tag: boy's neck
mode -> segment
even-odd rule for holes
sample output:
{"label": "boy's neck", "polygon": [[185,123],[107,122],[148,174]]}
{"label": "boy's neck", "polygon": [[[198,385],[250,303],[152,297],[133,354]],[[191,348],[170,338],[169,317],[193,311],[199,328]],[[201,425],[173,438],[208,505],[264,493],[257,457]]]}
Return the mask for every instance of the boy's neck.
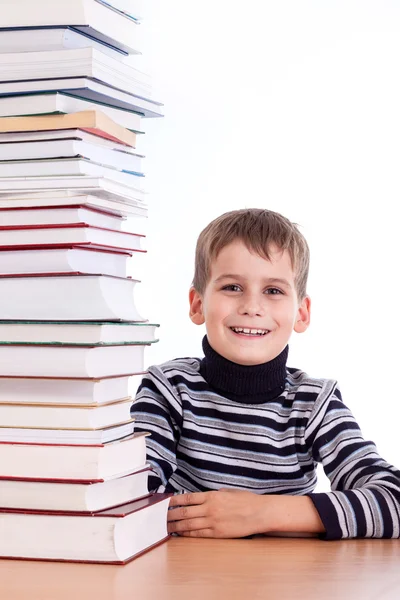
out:
{"label": "boy's neck", "polygon": [[266,402],[279,396],[285,388],[286,374],[286,363],[288,355],[288,346],[275,358],[269,362],[253,366],[246,366],[231,362],[216,352],[211,346],[206,335],[203,339],[203,350],[205,355],[200,364],[200,373],[211,387],[229,399],[244,403],[253,404]]}

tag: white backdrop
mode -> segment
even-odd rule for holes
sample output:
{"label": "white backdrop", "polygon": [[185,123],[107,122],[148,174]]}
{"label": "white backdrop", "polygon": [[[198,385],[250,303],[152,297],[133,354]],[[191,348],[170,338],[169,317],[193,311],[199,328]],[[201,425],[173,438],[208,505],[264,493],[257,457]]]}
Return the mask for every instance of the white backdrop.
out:
{"label": "white backdrop", "polygon": [[307,333],[292,336],[289,365],[301,368],[313,376],[339,379],[345,403],[353,410],[366,438],[374,440],[384,458],[400,467],[398,358],[399,322],[399,252],[400,66],[400,4],[395,0],[357,1],[237,0],[144,0],[144,57],[134,64],[152,74],[156,98],[165,102],[165,119],[148,122],[144,142],[150,213],[147,229],[147,256],[140,272],[142,283],[137,291],[137,305],[148,319],[161,323],[160,342],[147,350],[147,365],[180,356],[200,356],[204,329],[193,325],[188,318],[187,294],[193,273],[194,247],[198,234],[209,221],[225,211],[246,207],[264,207],[281,212],[300,225],[311,246],[312,260],[309,289],[312,300],[312,323]]}

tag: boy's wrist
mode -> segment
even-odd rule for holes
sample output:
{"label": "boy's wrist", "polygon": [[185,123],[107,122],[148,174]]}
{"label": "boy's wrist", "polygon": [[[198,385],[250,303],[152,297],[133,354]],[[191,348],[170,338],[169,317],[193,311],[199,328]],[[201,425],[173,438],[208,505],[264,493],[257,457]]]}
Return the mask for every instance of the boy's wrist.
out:
{"label": "boy's wrist", "polygon": [[259,497],[258,506],[255,514],[257,531],[260,533],[272,533],[276,532],[309,533],[313,534],[325,532],[325,528],[315,507],[311,499],[307,496],[273,495],[264,495]]}

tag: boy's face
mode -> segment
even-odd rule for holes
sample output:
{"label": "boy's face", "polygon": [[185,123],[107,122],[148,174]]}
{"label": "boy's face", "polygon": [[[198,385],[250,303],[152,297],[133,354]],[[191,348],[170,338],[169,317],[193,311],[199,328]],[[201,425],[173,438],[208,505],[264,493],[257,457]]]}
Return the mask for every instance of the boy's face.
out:
{"label": "boy's face", "polygon": [[299,332],[305,331],[309,325],[310,313],[310,299],[306,296],[300,303],[298,299],[290,257],[287,251],[282,251],[275,247],[269,249],[271,261],[249,251],[242,241],[235,241],[222,249],[218,256],[211,266],[210,279],[202,296],[192,287],[190,291],[190,317],[195,324],[205,323],[209,342],[213,349],[228,360],[243,365],[257,365],[271,360],[280,354],[287,344],[293,330]]}

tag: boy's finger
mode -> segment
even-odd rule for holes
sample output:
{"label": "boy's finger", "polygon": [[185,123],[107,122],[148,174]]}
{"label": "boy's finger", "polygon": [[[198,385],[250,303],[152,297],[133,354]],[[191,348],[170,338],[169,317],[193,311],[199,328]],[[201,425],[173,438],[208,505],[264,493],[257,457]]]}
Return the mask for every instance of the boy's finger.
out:
{"label": "boy's finger", "polygon": [[206,494],[207,493],[197,492],[198,493],[193,493],[179,494],[171,497],[169,505],[170,507],[179,506],[184,506],[200,504],[204,503]]}
{"label": "boy's finger", "polygon": [[196,518],[205,516],[204,513],[204,507],[201,505],[196,505],[192,506],[178,507],[168,511],[167,516],[167,521],[176,521],[180,520]]}

